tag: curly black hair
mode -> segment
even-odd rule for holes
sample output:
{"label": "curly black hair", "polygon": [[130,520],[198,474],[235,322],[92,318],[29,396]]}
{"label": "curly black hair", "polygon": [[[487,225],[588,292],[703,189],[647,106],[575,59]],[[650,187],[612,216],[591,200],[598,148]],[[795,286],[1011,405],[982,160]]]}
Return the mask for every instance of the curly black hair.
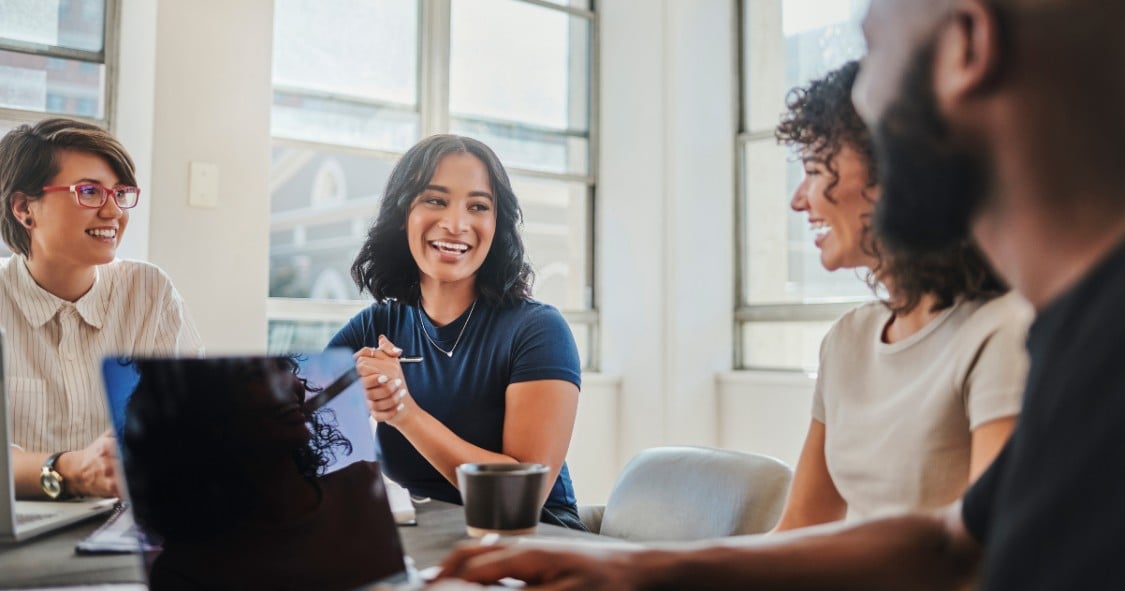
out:
{"label": "curly black hair", "polygon": [[802,148],[810,158],[824,165],[831,178],[826,194],[827,199],[834,202],[831,192],[840,181],[835,158],[845,145],[858,152],[866,164],[868,188],[876,187],[878,176],[873,142],[867,126],[856,112],[851,100],[851,90],[859,69],[858,61],[851,61],[804,87],[793,88],[788,94],[786,101],[787,110],[775,130],[775,137],[781,143]]}
{"label": "curly black hair", "polygon": [[[787,109],[775,131],[775,137],[780,143],[801,148],[808,156],[824,166],[830,178],[824,197],[834,203],[831,191],[839,184],[840,176],[834,160],[845,145],[856,151],[865,160],[868,180],[862,197],[874,203],[871,189],[878,187],[879,173],[871,133],[852,103],[851,94],[860,66],[859,62],[853,60],[804,87],[792,89],[786,99]],[[948,308],[960,297],[971,300],[995,297],[1008,289],[987,263],[975,245],[966,240],[943,252],[920,255],[892,255],[883,249],[869,219],[865,219],[863,249],[879,262],[867,272],[866,281],[874,291],[881,282],[893,286],[892,300],[883,302],[896,313],[908,313],[917,307],[924,295],[933,294],[937,300],[932,311]]]}
{"label": "curly black hair", "polygon": [[484,164],[490,179],[497,217],[496,232],[490,249],[476,276],[476,289],[478,297],[485,302],[497,306],[508,306],[530,298],[534,274],[527,259],[520,231],[522,224],[522,212],[506,172],[498,157],[487,145],[475,139],[453,135],[435,135],[424,139],[408,150],[392,170],[380,204],[379,212],[351,268],[352,278],[361,291],[368,291],[378,302],[392,299],[415,306],[420,300],[419,269],[409,249],[406,226],[407,218],[415,199],[425,188],[433,176],[439,162],[448,155],[465,153],[473,155]]}
{"label": "curly black hair", "polygon": [[[247,472],[247,462],[255,461],[233,443],[231,436],[243,427],[231,402],[253,385],[277,388],[276,376],[287,374],[297,377],[295,387],[308,392],[320,391],[298,375],[298,359],[289,357],[234,357],[206,359],[182,359],[173,364],[143,359],[133,361],[140,378],[126,406],[126,420],[121,443],[126,482],[137,523],[159,540],[194,541],[212,539],[239,525],[253,508],[255,486]],[[349,455],[353,446],[336,427],[335,416],[328,408],[305,414],[311,437],[307,443],[290,451],[298,472],[312,483],[334,459],[338,449]]]}

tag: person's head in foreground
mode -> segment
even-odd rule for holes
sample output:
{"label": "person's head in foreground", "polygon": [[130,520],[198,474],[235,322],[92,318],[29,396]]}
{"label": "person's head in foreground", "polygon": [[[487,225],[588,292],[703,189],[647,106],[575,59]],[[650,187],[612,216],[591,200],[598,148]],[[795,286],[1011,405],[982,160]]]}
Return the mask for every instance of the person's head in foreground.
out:
{"label": "person's head in foreground", "polygon": [[[353,265],[351,273],[357,284],[380,301],[390,298],[416,306],[429,290],[434,298],[437,286],[462,285],[490,305],[509,305],[529,297],[533,275],[519,231],[523,216],[505,169],[491,148],[475,139],[453,135],[433,135],[412,146],[393,169],[375,221]],[[464,213],[452,222],[444,212],[451,209]]]}
{"label": "person's head in foreground", "polygon": [[966,239],[937,252],[891,255],[881,244],[871,225],[871,218],[880,194],[873,142],[869,131],[852,104],[851,95],[860,64],[852,61],[803,87],[792,90],[787,101],[787,109],[776,131],[778,140],[798,150],[805,176],[792,197],[791,208],[807,215],[823,265],[828,270],[863,267],[868,269],[868,282],[874,288],[879,283],[887,288],[890,296],[887,304],[897,313],[910,313],[928,293],[932,311],[949,308],[959,296],[970,300],[995,295],[1005,290],[973,245]]}
{"label": "person's head in foreground", "polygon": [[9,249],[27,258],[28,267],[36,278],[47,273],[88,274],[92,283],[94,266],[113,261],[129,219],[128,210],[137,204],[139,196],[133,161],[122,145],[106,130],[91,124],[64,118],[49,118],[34,124],[21,125],[4,136],[0,143],[0,232]]}
{"label": "person's head in foreground", "polygon": [[298,374],[298,362],[286,357],[256,358],[183,359],[177,362],[135,360],[140,379],[127,405],[122,447],[127,483],[138,524],[161,540],[196,542],[219,537],[261,516],[262,494],[285,495],[289,483],[303,479],[314,492],[317,478],[339,452],[350,453],[352,445],[335,427],[331,410],[305,411],[306,393],[317,390]]}
{"label": "person's head in foreground", "polygon": [[999,457],[957,504],[938,514],[918,514],[867,522],[850,528],[771,540],[768,545],[598,555],[501,548],[465,548],[446,559],[445,574],[479,582],[509,576],[554,589],[964,589],[1062,589],[1125,588],[1118,550],[1125,545],[1125,512],[1120,503],[1125,474],[1114,468],[1125,464],[1125,367],[1118,352],[1125,329],[1125,205],[1120,138],[1125,137],[1125,52],[1125,3],[1100,0],[872,0],[863,25],[869,48],[853,96],[857,109],[874,131],[881,194],[874,214],[883,244],[891,253],[925,253],[944,250],[972,235],[996,270],[1040,311],[1028,341],[1032,362],[1019,426]]}

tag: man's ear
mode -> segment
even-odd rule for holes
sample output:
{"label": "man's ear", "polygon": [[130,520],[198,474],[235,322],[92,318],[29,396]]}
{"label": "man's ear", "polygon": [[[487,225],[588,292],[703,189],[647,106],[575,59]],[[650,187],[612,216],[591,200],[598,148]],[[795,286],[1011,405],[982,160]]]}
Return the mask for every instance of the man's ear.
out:
{"label": "man's ear", "polygon": [[1003,59],[1000,22],[996,11],[983,0],[954,0],[948,21],[938,35],[935,55],[933,84],[938,105],[944,111],[955,103],[985,91],[999,75]]}

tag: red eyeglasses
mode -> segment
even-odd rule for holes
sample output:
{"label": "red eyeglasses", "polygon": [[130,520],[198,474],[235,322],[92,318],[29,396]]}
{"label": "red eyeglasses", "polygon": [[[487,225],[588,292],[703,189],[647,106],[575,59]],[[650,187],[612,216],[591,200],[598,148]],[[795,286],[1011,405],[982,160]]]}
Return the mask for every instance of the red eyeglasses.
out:
{"label": "red eyeglasses", "polygon": [[67,186],[48,186],[42,187],[42,191],[68,191],[72,193],[80,206],[93,209],[98,209],[104,206],[111,194],[120,209],[129,209],[135,207],[139,201],[140,189],[136,187],[124,186],[109,188],[93,183],[80,183]]}

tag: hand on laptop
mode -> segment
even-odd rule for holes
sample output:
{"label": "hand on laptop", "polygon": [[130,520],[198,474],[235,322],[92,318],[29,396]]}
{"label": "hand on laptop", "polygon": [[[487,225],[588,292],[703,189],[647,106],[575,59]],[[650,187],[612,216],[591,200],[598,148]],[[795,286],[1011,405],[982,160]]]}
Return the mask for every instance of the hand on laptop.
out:
{"label": "hand on laptop", "polygon": [[57,465],[67,487],[67,491],[75,496],[98,497],[120,497],[117,475],[117,444],[112,430],[108,430],[83,449],[66,452],[59,457]]}

